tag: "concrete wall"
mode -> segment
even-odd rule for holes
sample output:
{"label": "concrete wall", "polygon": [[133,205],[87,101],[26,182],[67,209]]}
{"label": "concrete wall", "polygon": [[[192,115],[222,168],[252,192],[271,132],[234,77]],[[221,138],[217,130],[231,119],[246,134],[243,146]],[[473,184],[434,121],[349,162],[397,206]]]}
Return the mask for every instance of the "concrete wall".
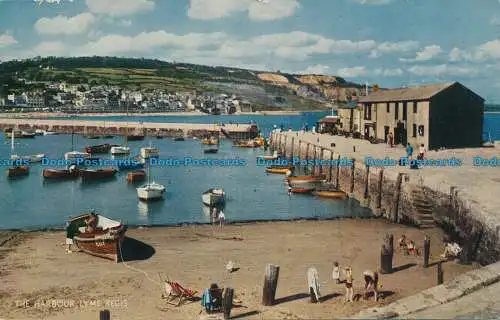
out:
{"label": "concrete wall", "polygon": [[[442,227],[459,243],[463,246],[469,260],[476,260],[483,264],[488,264],[500,260],[500,228],[481,217],[489,216],[479,205],[467,201],[466,196],[459,193],[445,185],[437,186],[430,185],[422,178],[416,181],[405,175],[398,172],[397,168],[368,168],[360,161],[354,161],[354,167],[340,166],[338,172],[338,184],[340,189],[360,201],[362,205],[371,209],[376,216],[381,216],[395,222],[414,224],[418,221],[418,213],[414,205],[414,191],[418,191],[423,196],[423,200],[432,205],[435,222]],[[320,159],[322,148],[314,144],[302,142],[298,136],[285,138],[284,134],[272,134],[271,146],[287,157],[291,157],[293,148],[293,156],[305,159]],[[331,183],[337,185],[337,168],[325,166],[323,172],[329,180],[331,171]],[[331,150],[324,147],[323,159],[329,160],[332,155],[335,160],[339,155]],[[319,174],[321,168],[317,167],[314,173]]]}

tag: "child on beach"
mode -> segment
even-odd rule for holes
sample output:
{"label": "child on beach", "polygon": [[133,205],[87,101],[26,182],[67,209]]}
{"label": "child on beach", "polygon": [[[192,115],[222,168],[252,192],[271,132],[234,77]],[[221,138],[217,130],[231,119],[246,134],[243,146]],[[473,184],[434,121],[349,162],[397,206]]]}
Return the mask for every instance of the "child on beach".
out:
{"label": "child on beach", "polygon": [[363,274],[365,282],[365,286],[364,299],[367,299],[368,295],[369,290],[373,291],[375,300],[376,302],[378,298],[378,279],[379,277],[378,272],[368,270],[364,272],[363,273]]}
{"label": "child on beach", "polygon": [[346,290],[345,302],[353,302],[354,295],[353,292],[353,280],[352,271],[351,267],[346,267],[344,270],[345,278],[344,282]]}
{"label": "child on beach", "polygon": [[340,268],[338,262],[334,262],[334,266],[332,272],[332,279],[338,284],[340,284],[341,283],[340,278]]}
{"label": "child on beach", "polygon": [[222,210],[220,210],[219,217],[219,224],[220,228],[222,228],[225,222],[225,215]]}

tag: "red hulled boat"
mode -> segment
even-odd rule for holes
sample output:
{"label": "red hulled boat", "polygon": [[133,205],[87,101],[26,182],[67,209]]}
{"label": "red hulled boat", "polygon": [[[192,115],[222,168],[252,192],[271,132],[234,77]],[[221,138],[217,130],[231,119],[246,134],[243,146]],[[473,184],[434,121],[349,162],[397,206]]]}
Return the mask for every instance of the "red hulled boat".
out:
{"label": "red hulled boat", "polygon": [[7,171],[7,176],[10,178],[24,176],[30,175],[29,174],[30,169],[29,166],[14,166],[16,167],[8,168]]}
{"label": "red hulled boat", "polygon": [[82,168],[84,169],[79,169],[79,173],[83,180],[92,180],[105,179],[114,177],[117,172],[117,170],[113,168],[94,169]]}
{"label": "red hulled boat", "polygon": [[100,144],[102,145],[89,146],[85,147],[85,152],[92,154],[105,153],[106,153],[110,152],[112,145],[110,144]]}

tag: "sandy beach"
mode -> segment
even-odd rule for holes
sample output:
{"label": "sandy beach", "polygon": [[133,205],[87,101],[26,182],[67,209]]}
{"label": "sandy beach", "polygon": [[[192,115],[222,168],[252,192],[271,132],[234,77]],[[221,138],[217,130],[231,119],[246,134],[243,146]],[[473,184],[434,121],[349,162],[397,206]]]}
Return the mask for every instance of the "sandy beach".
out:
{"label": "sandy beach", "polygon": [[[342,302],[344,288],[331,280],[332,263],[337,260],[341,266],[351,265],[354,273],[354,293],[362,293],[363,287],[362,272],[367,269],[376,269],[379,265],[381,243],[386,233],[393,233],[396,241],[403,232],[421,247],[425,231],[372,219],[346,220],[279,222],[227,225],[221,230],[214,225],[130,229],[124,244],[123,255],[126,262],[116,263],[77,252],[66,254],[64,248],[65,232],[0,233],[0,277],[3,285],[0,291],[0,315],[7,319],[70,319],[74,320],[95,319],[102,308],[110,309],[112,320],[126,319],[143,320],[166,319],[198,319],[203,313],[199,301],[177,307],[168,305],[161,299],[162,287],[158,275],[159,271],[186,287],[200,292],[214,282],[222,287],[234,287],[237,303],[232,312],[233,319],[329,319],[349,316],[365,308],[386,304],[436,285],[436,267],[421,268],[422,257],[405,256],[397,250],[393,262],[395,273],[380,276],[382,297],[378,303],[372,300],[347,303]],[[264,270],[267,263],[280,265],[280,277],[276,295],[277,305],[264,308],[261,303]],[[317,268],[321,285],[322,304],[310,304],[307,294],[307,269],[313,266]],[[429,228],[425,233],[431,237],[431,262],[436,261],[442,250],[442,230]],[[443,265],[445,281],[474,268],[446,261]],[[239,270],[230,274],[224,268],[230,259]],[[60,302],[53,307],[48,306],[55,300]]]}

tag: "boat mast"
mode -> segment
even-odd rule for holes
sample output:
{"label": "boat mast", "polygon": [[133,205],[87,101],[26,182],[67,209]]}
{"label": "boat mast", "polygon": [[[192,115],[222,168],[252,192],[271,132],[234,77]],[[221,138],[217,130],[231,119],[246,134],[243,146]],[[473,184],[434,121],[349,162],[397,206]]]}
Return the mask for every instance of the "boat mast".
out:
{"label": "boat mast", "polygon": [[14,146],[15,142],[14,141],[15,137],[15,133],[13,129],[11,132],[11,156],[14,155],[15,145]]}

